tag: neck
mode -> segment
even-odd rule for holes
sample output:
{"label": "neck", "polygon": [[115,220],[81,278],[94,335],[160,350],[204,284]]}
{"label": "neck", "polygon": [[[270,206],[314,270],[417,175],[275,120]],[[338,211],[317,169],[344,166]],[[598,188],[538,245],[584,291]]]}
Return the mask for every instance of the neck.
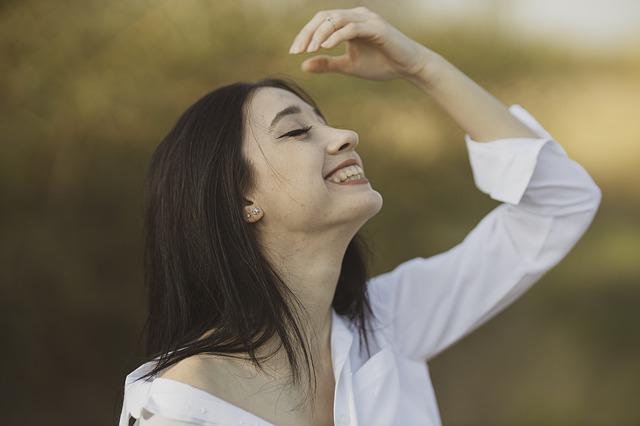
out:
{"label": "neck", "polygon": [[[305,308],[306,314],[302,314],[300,327],[309,339],[311,353],[318,369],[331,368],[331,346],[332,304],[346,249],[356,232],[348,232],[342,228],[320,236],[306,234],[292,237],[290,232],[285,240],[278,236],[286,234],[277,232],[269,233],[273,237],[268,241],[262,240],[261,244],[269,261]],[[271,363],[281,368],[289,366],[285,349],[281,347]],[[280,336],[274,335],[271,341],[259,349],[259,354],[269,354],[280,345]]]}

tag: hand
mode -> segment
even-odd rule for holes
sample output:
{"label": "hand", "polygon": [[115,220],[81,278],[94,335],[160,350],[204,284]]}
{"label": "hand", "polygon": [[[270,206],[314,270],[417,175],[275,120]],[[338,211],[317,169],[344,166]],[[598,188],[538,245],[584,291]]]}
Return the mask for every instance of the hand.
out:
{"label": "hand", "polygon": [[[314,52],[320,47],[333,48],[343,41],[346,41],[346,53],[340,56],[318,55],[304,61],[301,66],[304,71],[316,73],[335,72],[375,80],[389,80],[399,78],[414,79],[437,54],[403,34],[377,14],[362,6],[349,9],[339,9],[320,11],[305,25],[295,38],[289,53]],[[331,17],[336,27],[329,21],[326,17]]]}

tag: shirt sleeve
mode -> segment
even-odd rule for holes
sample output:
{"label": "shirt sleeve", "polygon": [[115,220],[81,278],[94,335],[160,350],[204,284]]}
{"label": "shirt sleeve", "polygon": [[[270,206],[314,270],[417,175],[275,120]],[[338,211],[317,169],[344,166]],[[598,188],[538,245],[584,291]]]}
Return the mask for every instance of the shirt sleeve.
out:
{"label": "shirt sleeve", "polygon": [[538,137],[498,139],[486,142],[477,142],[466,133],[465,140],[475,184],[479,190],[502,203],[485,215],[462,241],[449,250],[430,257],[417,257],[404,262],[390,271],[371,278],[366,286],[374,316],[382,322],[382,331],[401,354],[408,358],[427,361],[487,321],[515,300],[567,255],[591,224],[601,201],[601,191],[583,167],[568,157],[567,153],[537,121],[520,104],[509,106],[509,112],[535,132]]}

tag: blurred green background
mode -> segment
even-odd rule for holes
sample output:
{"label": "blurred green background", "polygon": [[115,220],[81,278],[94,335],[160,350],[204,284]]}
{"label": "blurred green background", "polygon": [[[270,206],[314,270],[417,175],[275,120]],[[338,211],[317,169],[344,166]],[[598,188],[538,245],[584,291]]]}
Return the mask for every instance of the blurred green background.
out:
{"label": "blurred green background", "polygon": [[[603,28],[582,33],[543,33],[534,20],[579,23],[586,16],[546,1],[547,9],[526,12],[534,2],[467,2],[399,1],[338,2],[266,1],[1,1],[0,5],[0,118],[2,139],[0,154],[0,285],[3,332],[2,384],[2,425],[115,425],[120,409],[124,376],[139,364],[145,305],[142,278],[142,182],[150,154],[181,113],[199,97],[218,86],[239,80],[252,81],[274,73],[291,77],[309,91],[333,125],[356,130],[360,136],[359,150],[373,185],[384,196],[384,209],[362,229],[376,254],[372,274],[381,273],[412,257],[434,255],[455,245],[498,203],[475,188],[461,129],[424,93],[405,81],[374,82],[336,74],[313,75],[299,70],[301,61],[315,54],[288,55],[293,37],[317,10],[366,5],[411,37],[446,57],[507,105],[518,102],[534,115],[578,163],[583,165],[603,191],[602,205],[591,227],[566,258],[511,307],[429,363],[444,425],[640,425],[640,314],[640,113],[640,48],[628,37],[611,38]],[[605,2],[619,8],[618,20],[640,15],[633,2]],[[603,21],[614,30],[621,27],[610,17]],[[328,53],[343,53],[343,44]]]}

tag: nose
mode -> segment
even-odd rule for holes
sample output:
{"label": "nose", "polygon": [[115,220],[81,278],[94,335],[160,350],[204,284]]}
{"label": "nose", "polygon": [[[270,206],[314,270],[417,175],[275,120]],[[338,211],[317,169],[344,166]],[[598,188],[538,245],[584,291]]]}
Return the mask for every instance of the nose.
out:
{"label": "nose", "polygon": [[329,153],[333,154],[349,150],[354,150],[357,146],[359,142],[359,137],[358,133],[352,130],[339,130],[340,134],[336,135],[332,137],[330,142],[327,147]]}

